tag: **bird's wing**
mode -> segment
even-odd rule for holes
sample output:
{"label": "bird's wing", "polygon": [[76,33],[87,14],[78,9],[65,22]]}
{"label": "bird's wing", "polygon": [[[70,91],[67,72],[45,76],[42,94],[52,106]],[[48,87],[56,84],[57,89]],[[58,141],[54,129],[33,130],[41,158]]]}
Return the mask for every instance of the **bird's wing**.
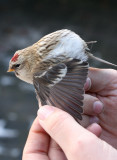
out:
{"label": "bird's wing", "polygon": [[40,73],[35,74],[33,78],[34,87],[35,87],[37,95],[38,96],[40,100],[42,105],[46,105],[46,104],[55,106],[61,109],[62,109],[72,115],[75,119],[80,119],[81,121],[82,117],[81,115],[83,112],[83,107],[82,109],[83,104],[84,94],[84,84],[85,84],[88,72],[88,64],[87,62],[83,62],[79,60],[75,59],[71,59],[73,60],[69,60],[65,63],[60,63],[52,67],[47,71]]}

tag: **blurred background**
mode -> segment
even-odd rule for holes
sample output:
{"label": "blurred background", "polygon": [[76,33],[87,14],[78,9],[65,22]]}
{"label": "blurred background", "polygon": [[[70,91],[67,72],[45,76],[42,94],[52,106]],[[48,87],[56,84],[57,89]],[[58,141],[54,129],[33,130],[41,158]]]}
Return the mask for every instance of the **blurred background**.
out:
{"label": "blurred background", "polygon": [[[16,78],[13,73],[6,73],[8,66],[9,61],[12,56],[16,50],[24,48],[36,42],[43,36],[48,33],[61,29],[65,28],[70,29],[74,31],[80,35],[85,41],[97,40],[98,42],[92,46],[90,46],[91,52],[95,55],[111,62],[117,64],[117,5],[116,0],[74,0],[16,0],[0,0],[0,160],[21,160],[22,155],[22,151],[27,137],[29,129],[33,121],[36,116],[38,107],[37,101],[35,95],[33,86],[25,83]],[[91,62],[91,66],[98,67],[110,68],[110,66],[105,65],[95,62]]]}

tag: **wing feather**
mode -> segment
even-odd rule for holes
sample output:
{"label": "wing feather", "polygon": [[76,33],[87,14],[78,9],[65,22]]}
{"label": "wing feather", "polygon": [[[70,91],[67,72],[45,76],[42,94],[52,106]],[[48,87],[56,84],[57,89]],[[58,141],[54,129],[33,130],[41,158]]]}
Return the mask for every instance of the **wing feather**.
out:
{"label": "wing feather", "polygon": [[79,60],[75,59],[68,59],[66,62],[57,64],[58,65],[53,66],[47,71],[43,73],[38,73],[34,75],[33,81],[35,89],[37,94],[40,99],[42,105],[48,104],[59,108],[62,109],[70,114],[76,119],[82,119],[83,108],[84,90],[84,84],[85,84],[88,72],[88,64],[87,62],[83,62]]}

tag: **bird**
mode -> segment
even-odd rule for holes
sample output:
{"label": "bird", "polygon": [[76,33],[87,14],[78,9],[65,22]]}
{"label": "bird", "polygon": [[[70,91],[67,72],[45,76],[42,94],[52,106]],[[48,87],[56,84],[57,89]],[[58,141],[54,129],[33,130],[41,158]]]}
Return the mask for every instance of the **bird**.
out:
{"label": "bird", "polygon": [[[111,63],[94,56],[94,55],[90,53],[90,49],[88,47],[88,43],[83,40],[79,35],[72,31],[67,29],[63,29],[56,31],[44,36],[37,42],[27,48],[16,51],[9,63],[8,72],[14,72],[17,77],[22,80],[28,83],[33,84],[36,92],[37,98],[41,103],[41,105],[51,105],[59,108],[67,112],[77,120],[82,120],[83,111],[84,89],[84,85],[87,79],[89,66],[88,59],[92,58],[105,63],[112,65],[117,66],[117,65]],[[93,44],[95,42],[88,42]]]}

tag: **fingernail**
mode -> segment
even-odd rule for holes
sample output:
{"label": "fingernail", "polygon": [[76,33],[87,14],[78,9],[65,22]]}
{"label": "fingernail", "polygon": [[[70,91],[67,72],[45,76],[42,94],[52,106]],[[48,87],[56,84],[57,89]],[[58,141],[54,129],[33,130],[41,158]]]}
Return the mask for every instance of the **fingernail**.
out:
{"label": "fingernail", "polygon": [[86,80],[86,82],[84,86],[85,91],[88,91],[91,87],[91,79],[88,77]]}
{"label": "fingernail", "polygon": [[96,101],[95,103],[94,101],[93,108],[94,112],[98,114],[102,112],[104,107],[102,102],[98,101]]}
{"label": "fingernail", "polygon": [[91,117],[90,120],[90,124],[95,123],[99,123],[99,118],[94,116],[95,117]]}
{"label": "fingernail", "polygon": [[38,117],[40,120],[44,120],[50,115],[54,112],[54,107],[50,106],[45,105],[47,106],[42,106],[38,111]]}

